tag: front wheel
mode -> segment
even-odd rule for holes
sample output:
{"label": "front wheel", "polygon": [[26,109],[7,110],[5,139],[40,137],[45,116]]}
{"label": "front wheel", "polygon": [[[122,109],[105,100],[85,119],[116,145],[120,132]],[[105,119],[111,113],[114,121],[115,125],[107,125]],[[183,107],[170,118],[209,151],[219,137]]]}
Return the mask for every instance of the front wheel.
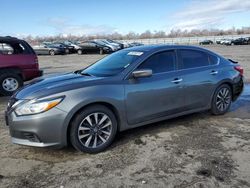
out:
{"label": "front wheel", "polygon": [[104,106],[100,105],[95,105],[88,107],[79,113],[78,113],[71,124],[70,133],[70,137],[71,143],[75,149],[82,152],[95,153],[100,152],[104,150],[111,144],[115,137],[117,130],[117,121],[115,116],[111,110]]}
{"label": "front wheel", "polygon": [[217,115],[221,115],[226,113],[229,109],[231,105],[232,101],[232,91],[230,86],[226,84],[222,84],[224,85],[219,86],[216,90],[213,97],[211,108],[212,114]]}

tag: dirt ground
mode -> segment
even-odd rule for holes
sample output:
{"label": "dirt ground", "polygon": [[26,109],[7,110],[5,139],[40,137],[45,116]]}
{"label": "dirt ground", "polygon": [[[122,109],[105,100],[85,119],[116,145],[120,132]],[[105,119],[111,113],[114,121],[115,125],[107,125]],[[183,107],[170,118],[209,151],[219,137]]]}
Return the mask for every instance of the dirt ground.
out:
{"label": "dirt ground", "polygon": [[[8,97],[0,97],[0,187],[99,187],[204,187],[250,187],[250,85],[247,84],[242,95],[232,106],[229,112],[222,116],[213,116],[208,112],[197,113],[174,119],[153,124],[127,131],[118,134],[113,144],[104,152],[97,154],[89,154],[76,152],[71,147],[58,150],[46,148],[35,148],[15,145],[11,144],[8,129],[5,125],[3,114],[7,103]],[[98,55],[70,55],[66,56],[39,56],[40,67],[48,74],[72,71],[84,67],[102,57]],[[209,48],[227,57],[239,61],[245,70],[246,80],[249,81],[250,75],[250,46],[232,46],[228,47],[210,46]]]}

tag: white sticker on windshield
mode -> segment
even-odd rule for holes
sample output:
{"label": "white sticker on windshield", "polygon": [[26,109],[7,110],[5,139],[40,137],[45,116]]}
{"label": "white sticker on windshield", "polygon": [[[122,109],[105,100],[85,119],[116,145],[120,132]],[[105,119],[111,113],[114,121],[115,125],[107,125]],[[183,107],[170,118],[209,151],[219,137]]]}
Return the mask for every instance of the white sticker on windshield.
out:
{"label": "white sticker on windshield", "polygon": [[137,56],[141,56],[143,53],[144,52],[132,51],[127,54],[128,55]]}

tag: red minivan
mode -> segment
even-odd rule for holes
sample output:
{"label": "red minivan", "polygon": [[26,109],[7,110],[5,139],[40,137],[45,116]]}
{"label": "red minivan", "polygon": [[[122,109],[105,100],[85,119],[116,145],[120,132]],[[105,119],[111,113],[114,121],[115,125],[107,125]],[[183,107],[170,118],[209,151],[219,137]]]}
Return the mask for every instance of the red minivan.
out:
{"label": "red minivan", "polygon": [[36,54],[32,48],[28,43],[23,40],[11,37],[0,37],[0,95],[12,95],[16,90],[22,86],[24,81],[27,81],[40,76],[44,73],[39,69],[38,59]]}

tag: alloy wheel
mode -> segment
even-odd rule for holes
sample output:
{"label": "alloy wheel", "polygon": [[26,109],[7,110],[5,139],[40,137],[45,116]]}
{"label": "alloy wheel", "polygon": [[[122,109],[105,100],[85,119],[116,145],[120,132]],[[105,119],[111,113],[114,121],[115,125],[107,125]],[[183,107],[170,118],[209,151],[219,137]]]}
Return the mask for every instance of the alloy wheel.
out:
{"label": "alloy wheel", "polygon": [[108,141],[112,131],[112,122],[110,118],[107,114],[101,112],[97,112],[86,116],[82,121],[79,126],[78,131],[78,138],[82,145],[83,145],[88,148],[97,148],[101,146]]}
{"label": "alloy wheel", "polygon": [[223,88],[225,87],[221,88],[217,94],[216,99],[216,106],[218,110],[222,112],[226,110],[229,106],[231,102],[231,93],[229,89],[227,88]]}

